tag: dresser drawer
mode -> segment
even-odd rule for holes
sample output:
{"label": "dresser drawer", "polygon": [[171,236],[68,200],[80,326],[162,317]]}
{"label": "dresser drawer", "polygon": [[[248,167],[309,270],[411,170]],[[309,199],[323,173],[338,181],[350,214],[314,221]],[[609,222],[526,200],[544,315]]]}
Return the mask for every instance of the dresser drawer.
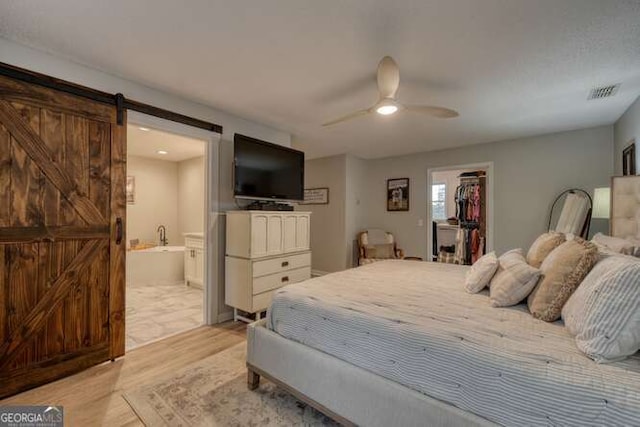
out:
{"label": "dresser drawer", "polygon": [[309,267],[311,264],[311,253],[305,253],[257,261],[253,261],[253,266],[252,277],[259,277],[305,267]]}
{"label": "dresser drawer", "polygon": [[271,290],[257,295],[253,295],[252,300],[251,312],[259,312],[266,309],[270,306],[275,290]]}
{"label": "dresser drawer", "polygon": [[261,294],[261,293],[294,283],[309,279],[311,276],[311,267],[304,267],[302,268],[285,271],[278,273],[260,277],[253,280],[253,295]]}

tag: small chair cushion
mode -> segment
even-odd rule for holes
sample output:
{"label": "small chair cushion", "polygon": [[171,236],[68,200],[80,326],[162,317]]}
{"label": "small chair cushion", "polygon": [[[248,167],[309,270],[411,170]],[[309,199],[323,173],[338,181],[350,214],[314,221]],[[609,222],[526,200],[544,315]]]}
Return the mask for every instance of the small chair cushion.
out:
{"label": "small chair cushion", "polygon": [[536,285],[540,277],[540,270],[527,264],[522,249],[515,249],[505,253],[498,259],[499,265],[497,271],[490,282],[490,302],[493,307],[502,307],[516,305],[525,299]]}
{"label": "small chair cushion", "polygon": [[561,244],[546,257],[541,266],[543,278],[530,295],[528,299],[528,307],[533,316],[545,321],[552,322],[559,319],[564,305],[592,268],[599,259],[598,250],[595,245],[579,237]]}
{"label": "small chair cushion", "polygon": [[539,268],[546,257],[557,247],[564,243],[566,239],[565,235],[563,233],[555,232],[549,232],[541,235],[537,238],[531,246],[527,254],[526,259],[529,264],[535,268]]}
{"label": "small chair cushion", "polygon": [[396,258],[394,247],[393,243],[388,243],[384,244],[369,245],[365,246],[365,258],[380,259],[392,259]]}
{"label": "small chair cushion", "polygon": [[469,270],[466,275],[465,284],[465,290],[470,293],[478,293],[488,285],[498,268],[499,262],[495,252],[490,252],[478,259]]}

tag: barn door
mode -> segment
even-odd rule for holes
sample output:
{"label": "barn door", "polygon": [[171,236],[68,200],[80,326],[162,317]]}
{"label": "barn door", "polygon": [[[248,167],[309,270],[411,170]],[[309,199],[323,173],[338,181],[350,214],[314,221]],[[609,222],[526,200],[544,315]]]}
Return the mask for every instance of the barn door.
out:
{"label": "barn door", "polygon": [[0,76],[0,398],[48,382],[124,354],[124,243],[125,133],[124,126],[116,125],[116,107]]}

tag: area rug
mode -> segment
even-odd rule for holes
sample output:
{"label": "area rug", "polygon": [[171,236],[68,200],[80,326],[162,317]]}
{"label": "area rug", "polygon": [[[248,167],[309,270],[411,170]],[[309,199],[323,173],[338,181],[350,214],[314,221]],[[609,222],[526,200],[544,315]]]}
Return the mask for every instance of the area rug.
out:
{"label": "area rug", "polygon": [[245,365],[246,355],[246,343],[241,343],[222,352],[204,359],[168,376],[124,393],[123,396],[146,426],[195,426],[338,426],[333,421],[309,406],[298,401],[291,395],[266,380],[261,379],[260,387],[253,391],[248,390],[246,380],[247,370]]}

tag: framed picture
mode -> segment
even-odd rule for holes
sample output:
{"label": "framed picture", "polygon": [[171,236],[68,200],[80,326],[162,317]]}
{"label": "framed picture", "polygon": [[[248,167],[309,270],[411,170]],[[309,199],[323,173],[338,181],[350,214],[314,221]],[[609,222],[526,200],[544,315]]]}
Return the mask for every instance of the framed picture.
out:
{"label": "framed picture", "polygon": [[636,175],[636,161],[635,144],[635,140],[631,140],[629,144],[623,151],[623,176],[632,175]]}
{"label": "framed picture", "polygon": [[126,179],[126,200],[127,204],[134,204],[135,202],[135,177],[133,176],[127,176]]}
{"label": "framed picture", "polygon": [[304,189],[304,201],[299,202],[300,204],[311,205],[316,205],[329,204],[329,188],[325,187],[320,188],[316,188]]}
{"label": "framed picture", "polygon": [[387,211],[409,211],[409,178],[396,178],[387,180]]}

